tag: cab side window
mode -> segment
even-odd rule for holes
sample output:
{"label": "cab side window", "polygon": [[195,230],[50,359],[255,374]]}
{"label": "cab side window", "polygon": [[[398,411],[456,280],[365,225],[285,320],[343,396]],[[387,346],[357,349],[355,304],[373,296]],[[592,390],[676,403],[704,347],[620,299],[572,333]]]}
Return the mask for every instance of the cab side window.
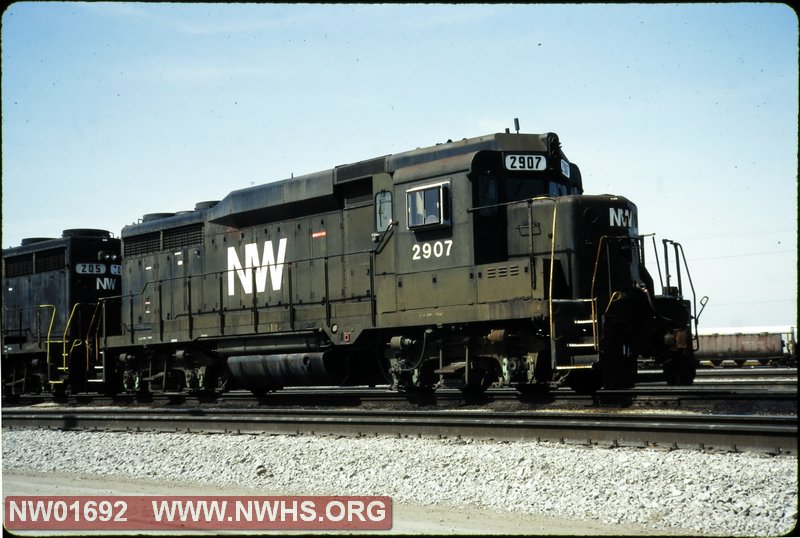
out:
{"label": "cab side window", "polygon": [[409,229],[450,225],[450,214],[449,183],[440,183],[433,185],[418,187],[406,191],[407,199],[408,225]]}
{"label": "cab side window", "polygon": [[377,232],[383,232],[388,229],[393,220],[392,197],[392,193],[388,191],[381,191],[375,195],[375,224]]}

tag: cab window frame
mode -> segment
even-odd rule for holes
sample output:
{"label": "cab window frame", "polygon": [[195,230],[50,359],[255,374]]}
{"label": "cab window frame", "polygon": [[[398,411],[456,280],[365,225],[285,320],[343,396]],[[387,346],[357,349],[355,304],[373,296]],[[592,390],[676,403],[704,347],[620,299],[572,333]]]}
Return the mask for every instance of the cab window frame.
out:
{"label": "cab window frame", "polygon": [[378,232],[385,232],[394,223],[393,204],[393,195],[391,191],[387,190],[381,190],[375,194],[374,202],[375,214],[375,230]]}
{"label": "cab window frame", "polygon": [[425,184],[410,188],[406,190],[406,205],[407,229],[412,230],[451,226],[450,193],[450,180],[449,180]]}

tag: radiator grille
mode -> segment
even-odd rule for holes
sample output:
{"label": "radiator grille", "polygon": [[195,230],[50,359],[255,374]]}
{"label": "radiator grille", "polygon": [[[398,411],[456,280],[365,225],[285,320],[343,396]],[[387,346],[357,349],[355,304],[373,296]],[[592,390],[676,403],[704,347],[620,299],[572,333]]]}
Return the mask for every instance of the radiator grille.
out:
{"label": "radiator grille", "polygon": [[126,257],[146,254],[160,251],[160,232],[153,232],[155,233],[144,234],[127,238],[123,240],[124,246],[124,256]]}
{"label": "radiator grille", "polygon": [[10,278],[28,275],[33,273],[33,254],[27,254],[29,255],[15,256],[4,259],[5,273],[5,277]]}
{"label": "radiator grille", "polygon": [[188,246],[203,244],[203,224],[199,223],[163,231],[163,248],[166,250],[177,249]]}
{"label": "radiator grille", "polygon": [[36,272],[41,273],[65,268],[66,261],[65,250],[66,249],[62,248],[40,252],[36,254]]}

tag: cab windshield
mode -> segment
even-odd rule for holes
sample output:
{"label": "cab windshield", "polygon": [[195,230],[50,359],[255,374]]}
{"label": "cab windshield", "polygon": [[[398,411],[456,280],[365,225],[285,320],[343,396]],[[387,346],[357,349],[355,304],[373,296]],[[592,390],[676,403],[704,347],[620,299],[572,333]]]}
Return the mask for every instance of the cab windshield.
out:
{"label": "cab windshield", "polygon": [[568,189],[565,184],[540,178],[524,177],[507,177],[499,179],[492,175],[481,175],[478,181],[478,198],[477,202],[479,207],[488,209],[488,207],[542,196],[562,196],[568,194]]}

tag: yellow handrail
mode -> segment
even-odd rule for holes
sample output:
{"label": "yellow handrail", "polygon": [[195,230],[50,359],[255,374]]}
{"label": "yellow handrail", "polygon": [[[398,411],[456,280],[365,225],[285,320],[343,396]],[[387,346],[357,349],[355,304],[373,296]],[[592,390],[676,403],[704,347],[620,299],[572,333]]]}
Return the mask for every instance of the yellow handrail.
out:
{"label": "yellow handrail", "polygon": [[81,340],[79,339],[72,343],[69,353],[67,351],[67,334],[76,311],[81,304],[82,303],[75,303],[65,326],[62,343],[62,371],[66,371],[67,367],[67,358],[77,346],[81,345]]}
{"label": "yellow handrail", "polygon": [[52,314],[46,340],[47,355],[46,356],[46,362],[48,366],[48,376],[49,378],[50,355],[50,338],[55,318],[56,312],[56,306],[51,304],[45,304],[41,305],[37,305],[41,308],[52,308]]}
{"label": "yellow handrail", "polygon": [[555,249],[556,231],[556,221],[558,204],[556,200],[548,198],[554,202],[554,207],[552,220],[551,241],[550,265],[548,289],[549,316],[550,330],[550,337],[552,341],[555,337],[554,333],[555,325],[553,315],[553,286]]}
{"label": "yellow handrail", "polygon": [[[551,238],[550,265],[548,288],[548,299],[550,334],[550,338],[554,340],[555,324],[553,313],[553,284],[554,276],[555,248],[557,224],[557,215],[558,201],[550,197],[535,198],[538,199],[545,199],[553,201],[554,205],[552,221]],[[594,292],[596,271],[597,262],[592,280],[591,295],[589,299],[582,299],[582,301],[587,301],[591,304],[592,338],[595,350],[599,349],[599,340],[597,322],[596,304],[597,300]],[[602,245],[603,237],[600,244]]]}
{"label": "yellow handrail", "polygon": [[[531,199],[530,202],[541,200],[548,200],[554,203],[552,220],[551,235],[550,263],[548,285],[548,306],[549,328],[550,338],[553,343],[551,350],[551,361],[556,352],[555,347],[555,323],[553,313],[553,288],[555,261],[555,250],[557,223],[557,218],[558,200],[549,196],[544,196]],[[594,300],[592,297],[593,340],[595,341],[595,348],[597,345],[597,331],[595,326],[596,322],[594,311]]]}

